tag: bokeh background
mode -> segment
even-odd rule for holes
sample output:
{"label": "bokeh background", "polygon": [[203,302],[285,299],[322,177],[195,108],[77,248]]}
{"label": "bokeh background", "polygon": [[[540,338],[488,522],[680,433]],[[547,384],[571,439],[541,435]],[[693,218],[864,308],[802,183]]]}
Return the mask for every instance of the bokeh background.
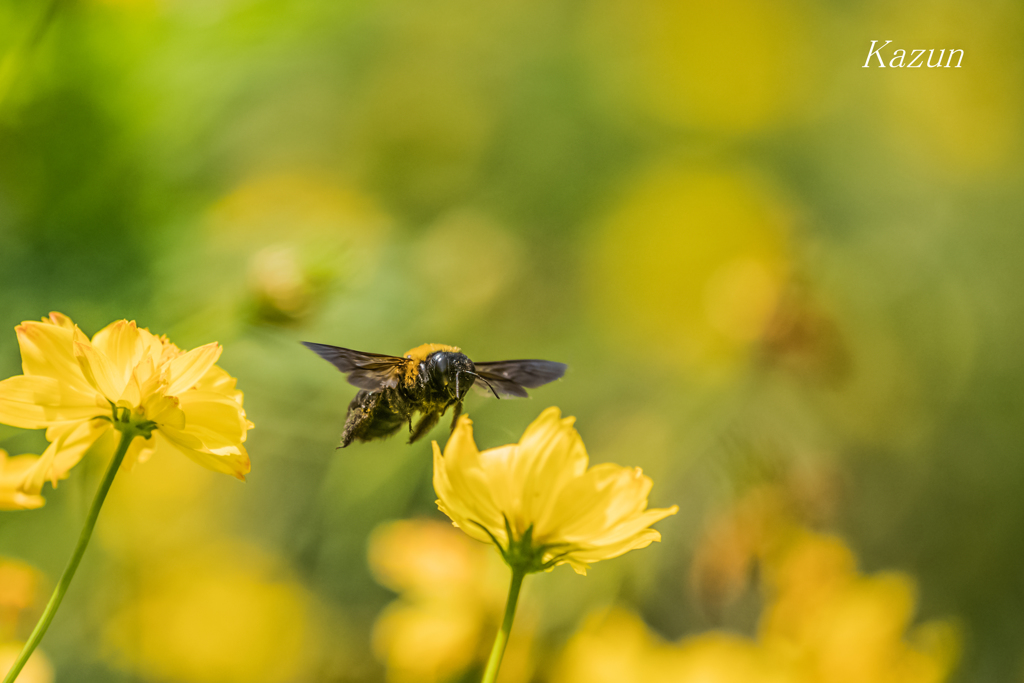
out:
{"label": "bokeh background", "polygon": [[[425,341],[457,344],[476,361],[538,356],[570,364],[566,378],[520,401],[468,400],[482,448],[510,442],[548,404],[575,416],[593,461],[642,466],[655,482],[650,503],[682,510],[658,525],[665,541],[576,575],[564,567],[529,579],[502,681],[1021,681],[1024,677],[1024,298],[1021,129],[1024,122],[1024,9],[1018,1],[602,0],[303,0],[0,0],[0,347],[0,377],[21,372],[14,325],[59,309],[92,334],[114,319],[131,318],[185,347],[221,341],[224,366],[245,393],[253,471],[245,485],[183,462],[155,460],[119,476],[73,587],[44,642],[30,682],[342,682],[435,683],[476,680],[503,603],[507,577],[495,553],[448,526],[431,493],[429,441],[407,447],[401,438],[334,451],[354,387],[297,342],[307,340],[396,355]],[[0,514],[0,660],[27,636],[70,552],[108,454],[94,453],[34,511]],[[861,69],[871,39],[904,48],[964,49],[962,69]],[[43,435],[0,426],[0,446],[12,454],[42,450]]]}

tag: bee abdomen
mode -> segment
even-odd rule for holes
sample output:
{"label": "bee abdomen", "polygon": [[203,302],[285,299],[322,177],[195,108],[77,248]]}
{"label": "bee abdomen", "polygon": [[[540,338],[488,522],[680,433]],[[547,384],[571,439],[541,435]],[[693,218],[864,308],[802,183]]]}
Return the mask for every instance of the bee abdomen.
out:
{"label": "bee abdomen", "polygon": [[358,393],[350,403],[343,433],[341,447],[346,447],[355,439],[363,442],[393,435],[405,424],[406,418],[396,412],[381,391],[372,392],[364,390]]}

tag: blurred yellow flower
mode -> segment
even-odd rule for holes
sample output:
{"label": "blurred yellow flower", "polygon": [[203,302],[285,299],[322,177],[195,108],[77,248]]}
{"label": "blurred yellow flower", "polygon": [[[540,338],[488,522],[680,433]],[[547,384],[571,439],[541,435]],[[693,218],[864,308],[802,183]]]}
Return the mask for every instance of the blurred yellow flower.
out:
{"label": "blurred yellow flower", "polygon": [[915,584],[910,576],[897,572],[883,572],[870,576],[861,576],[856,572],[854,555],[839,538],[801,530],[774,558],[768,558],[765,573],[769,603],[762,617],[759,636],[763,646],[777,652],[794,666],[811,674],[812,680],[839,683],[870,681],[881,683],[937,683],[946,679],[956,660],[958,639],[953,624],[935,620],[910,629],[915,600]]}
{"label": "blurred yellow flower", "polygon": [[185,243],[164,253],[158,263],[162,276],[157,279],[162,307],[189,329],[215,330],[212,336],[222,338],[237,335],[237,325],[246,321],[285,327],[307,321],[325,308],[333,291],[371,278],[378,265],[391,227],[391,219],[371,198],[347,180],[319,168],[296,168],[252,173],[210,205],[197,243]]}
{"label": "blurred yellow flower", "polygon": [[[377,582],[400,594],[377,618],[373,631],[373,646],[376,657],[387,666],[387,680],[392,683],[440,683],[454,679],[484,659],[490,632],[500,621],[507,585],[503,564],[491,551],[444,523],[424,520],[404,520],[381,525],[371,534],[368,556],[370,566]],[[520,627],[512,638],[500,680],[504,682],[529,680],[534,667],[530,649],[533,633],[527,618],[527,628]]]}
{"label": "blurred yellow flower", "polygon": [[[0,678],[8,673],[22,649],[24,643],[17,641],[24,613],[35,604],[42,576],[38,569],[21,561],[0,557]],[[17,679],[17,683],[51,683],[54,679],[52,668],[47,659],[40,651],[36,651],[26,664]]]}
{"label": "blurred yellow flower", "polygon": [[[422,296],[430,300],[443,301],[445,305],[431,309],[431,316],[439,327],[453,327],[460,321],[469,319],[509,290],[514,284],[524,266],[523,247],[516,235],[497,222],[493,216],[473,208],[462,207],[441,215],[414,247],[418,256],[413,263]],[[452,287],[452,272],[458,272],[462,281],[474,283],[472,287]]]}
{"label": "blurred yellow flower", "polygon": [[373,627],[373,646],[376,657],[387,666],[387,681],[394,683],[443,683],[469,668],[476,658],[481,624],[472,611],[456,609],[452,606],[427,604],[414,606],[400,603],[392,603],[380,615]]}
{"label": "blurred yellow flower", "polygon": [[28,321],[17,327],[24,373],[0,382],[0,422],[26,429],[45,429],[50,446],[24,473],[17,488],[28,495],[38,495],[47,479],[55,486],[100,438],[112,436],[116,423],[131,423],[145,437],[133,441],[126,457],[129,465],[149,458],[155,451],[177,452],[210,469],[243,479],[251,465],[243,443],[252,424],[245,419],[241,393],[235,389],[235,380],[215,364],[222,350],[215,342],[187,352],[126,320],[111,323],[89,340],[69,318],[59,313],[53,313],[41,322]]}
{"label": "blurred yellow flower", "polygon": [[669,644],[656,637],[638,616],[620,608],[592,616],[569,642],[557,662],[553,679],[563,683],[805,683],[795,672],[786,671],[772,655],[752,641],[736,635],[712,631],[685,639],[677,644]]}
{"label": "blurred yellow flower", "polygon": [[868,5],[862,24],[888,37],[899,36],[887,49],[887,57],[899,41],[927,42],[937,58],[941,50],[964,49],[963,68],[921,69],[896,68],[870,69],[882,78],[876,78],[879,107],[877,117],[880,131],[900,162],[911,164],[915,172],[950,180],[993,180],[1019,162],[1022,142],[1021,118],[1024,113],[1024,93],[1019,84],[1019,37],[1024,24],[1024,11],[1019,3],[991,3],[982,12],[954,0],[913,0],[890,5],[886,3]]}
{"label": "blurred yellow flower", "polygon": [[774,653],[741,636],[718,631],[712,631],[688,638],[673,647],[662,648],[654,660],[655,664],[653,680],[668,683],[688,683],[692,682],[711,683],[805,683],[797,672],[786,667]]}
{"label": "blurred yellow flower", "polygon": [[442,594],[454,594],[464,596],[478,606],[485,607],[493,602],[496,610],[500,610],[504,598],[505,578],[502,572],[496,572],[490,562],[491,554],[483,547],[473,543],[444,523],[424,520],[402,520],[381,525],[374,530],[369,540],[368,561],[377,583],[406,596],[436,596]]}
{"label": "blurred yellow flower", "polygon": [[666,643],[655,637],[638,617],[618,609],[590,618],[568,643],[557,664],[554,680],[566,683],[638,682],[651,683],[852,683],[940,683],[948,678],[955,663],[958,639],[951,623],[938,620],[910,628],[914,599],[912,578],[892,571],[864,577],[856,573],[854,555],[840,539],[795,528],[790,535],[764,556],[766,604],[756,639],[714,631],[687,637],[676,643]]}
{"label": "blurred yellow flower", "polygon": [[0,643],[16,638],[22,613],[34,605],[41,579],[41,573],[35,568],[21,561],[4,558],[0,558]]}
{"label": "blurred yellow flower", "polygon": [[617,556],[660,540],[660,534],[649,525],[677,512],[679,507],[647,510],[647,498],[653,482],[637,468],[628,468],[609,463],[588,468],[588,456],[581,438],[573,426],[575,417],[562,418],[558,407],[547,408],[526,430],[518,443],[479,452],[474,442],[470,419],[461,417],[443,453],[434,441],[434,487],[439,497],[438,506],[463,531],[477,540],[496,544],[509,565],[529,571],[546,570],[563,563],[569,563],[577,573],[585,574],[588,564]]}
{"label": "blurred yellow flower", "polygon": [[653,656],[659,643],[639,617],[622,609],[613,609],[607,612],[591,615],[577,633],[570,639],[556,663],[551,680],[567,683],[647,683],[650,679]]}
{"label": "blurred yellow flower", "polygon": [[[14,683],[53,683],[54,679],[53,668],[41,651],[36,651],[28,661],[16,679]],[[17,658],[22,648],[22,643],[13,642],[11,643],[0,644],[0,675],[7,674]]]}
{"label": "blurred yellow flower", "polygon": [[752,134],[799,121],[815,113],[823,65],[816,49],[829,27],[819,19],[815,6],[805,0],[721,0],[712,4],[695,0],[648,0],[639,4],[623,0],[594,0],[589,3],[583,38],[595,72],[595,87],[606,92],[612,107],[639,109],[664,122],[731,135]]}
{"label": "blurred yellow flower", "polygon": [[4,450],[0,448],[0,510],[34,509],[42,506],[45,501],[40,495],[32,495],[20,490],[20,485],[27,470],[34,466],[38,459],[38,456],[28,454],[11,457]]}
{"label": "blurred yellow flower", "polygon": [[719,371],[733,368],[762,338],[779,304],[790,271],[789,244],[791,212],[778,192],[758,177],[742,172],[696,170],[666,163],[642,173],[601,222],[589,262],[593,311],[596,317],[616,343],[627,343],[665,356],[665,362],[689,370]]}
{"label": "blurred yellow flower", "polygon": [[[313,597],[278,560],[253,546],[219,540],[213,544],[189,549],[173,557],[153,557],[140,573],[136,593],[105,624],[103,653],[108,660],[153,680],[188,681],[192,683],[281,683],[313,679],[311,671],[323,663]],[[331,646],[337,651],[345,650],[343,639]]]}
{"label": "blurred yellow flower", "polygon": [[[815,458],[809,462],[787,466],[761,461],[741,477],[757,483],[743,485],[746,489],[730,507],[713,517],[694,550],[690,575],[691,588],[703,612],[717,621],[724,609],[736,603],[754,583],[757,567],[764,567],[781,545],[788,543],[795,532],[807,525],[826,523],[833,517],[839,496],[837,474],[823,459]],[[772,467],[770,475],[756,474],[756,468]]]}

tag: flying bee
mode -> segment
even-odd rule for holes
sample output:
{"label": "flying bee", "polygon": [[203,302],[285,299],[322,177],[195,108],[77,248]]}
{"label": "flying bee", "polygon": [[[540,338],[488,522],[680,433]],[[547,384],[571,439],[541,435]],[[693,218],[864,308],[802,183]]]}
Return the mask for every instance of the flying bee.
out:
{"label": "flying bee", "polygon": [[[363,442],[392,436],[406,423],[410,432],[409,444],[415,442],[431,431],[450,406],[454,406],[452,430],[461,412],[464,398],[472,386],[482,393],[502,397],[528,397],[526,389],[538,387],[562,377],[567,369],[565,364],[542,360],[517,360],[475,363],[456,347],[439,344],[425,344],[410,350],[402,357],[356,351],[330,345],[302,342],[306,346],[346,374],[349,382],[360,389],[348,407],[340,448],[347,447],[354,439]],[[418,412],[421,416],[414,429],[411,417]]]}

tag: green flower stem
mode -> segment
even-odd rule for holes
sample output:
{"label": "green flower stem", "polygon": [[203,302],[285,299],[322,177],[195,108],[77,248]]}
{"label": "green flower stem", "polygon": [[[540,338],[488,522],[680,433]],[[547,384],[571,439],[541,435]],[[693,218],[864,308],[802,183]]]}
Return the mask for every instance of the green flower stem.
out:
{"label": "green flower stem", "polygon": [[13,683],[45,634],[59,607],[77,569],[88,544],[102,506],[116,474],[134,437],[140,433],[132,427],[126,426],[122,432],[120,442],[94,498],[74,552],[68,562],[49,602],[18,658],[4,679],[2,683]]}
{"label": "green flower stem", "polygon": [[527,573],[526,569],[513,566],[511,582],[503,622],[498,632],[482,679],[482,683],[495,683],[514,620],[515,612],[522,583]]}

